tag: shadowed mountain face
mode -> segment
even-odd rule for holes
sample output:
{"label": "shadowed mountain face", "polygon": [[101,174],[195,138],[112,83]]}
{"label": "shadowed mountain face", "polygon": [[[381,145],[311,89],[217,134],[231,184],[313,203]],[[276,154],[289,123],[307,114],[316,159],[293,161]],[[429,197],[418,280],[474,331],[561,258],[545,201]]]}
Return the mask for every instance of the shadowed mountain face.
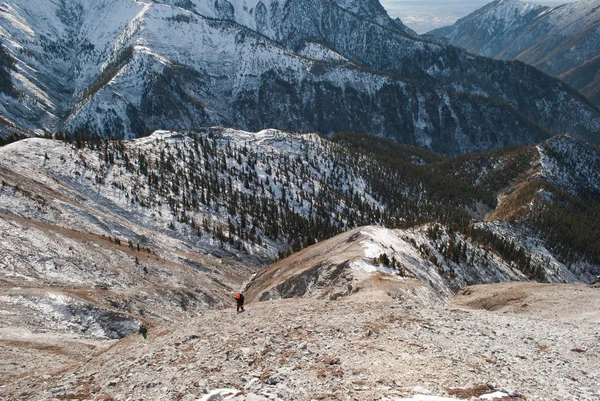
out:
{"label": "shadowed mountain face", "polygon": [[560,78],[575,88],[597,105],[600,105],[600,54],[592,59],[577,67],[560,75]]}
{"label": "shadowed mountain face", "polygon": [[538,143],[552,132],[567,132],[595,143],[600,126],[600,112],[566,85],[520,63],[510,63],[474,57],[458,49],[417,40],[402,24],[389,18],[378,1],[254,0],[233,3],[225,0],[142,2],[112,0],[92,5],[79,1],[71,6],[44,0],[35,6],[25,0],[12,0],[0,9],[5,47],[15,60],[15,70],[10,77],[18,95],[4,98],[0,112],[6,123],[32,133],[77,132],[114,137],[140,137],[159,129],[193,129],[208,125],[222,124],[253,130],[275,127],[288,130],[313,131],[328,135],[344,131],[369,133],[453,155],[510,145]]}
{"label": "shadowed mountain face", "polygon": [[600,0],[581,0],[554,8],[544,7],[515,0],[498,0],[487,5],[458,21],[452,26],[432,30],[428,35],[446,38],[452,43],[474,53],[503,60],[517,59],[534,66],[551,75],[560,77],[580,91],[594,103],[599,104],[598,93],[597,58],[600,53]]}

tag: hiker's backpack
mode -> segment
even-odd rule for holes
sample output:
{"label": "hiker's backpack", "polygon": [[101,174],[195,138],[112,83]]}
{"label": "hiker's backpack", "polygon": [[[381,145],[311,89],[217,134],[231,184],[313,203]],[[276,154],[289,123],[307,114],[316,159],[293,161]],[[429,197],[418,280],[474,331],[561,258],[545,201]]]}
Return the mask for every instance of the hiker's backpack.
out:
{"label": "hiker's backpack", "polygon": [[239,300],[237,301],[241,300],[242,295],[239,293],[238,293],[235,298],[237,299],[235,300]]}

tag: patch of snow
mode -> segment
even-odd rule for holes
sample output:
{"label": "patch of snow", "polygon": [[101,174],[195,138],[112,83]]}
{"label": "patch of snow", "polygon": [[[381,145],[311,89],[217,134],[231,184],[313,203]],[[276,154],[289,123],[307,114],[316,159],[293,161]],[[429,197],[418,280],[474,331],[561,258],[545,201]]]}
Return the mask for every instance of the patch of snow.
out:
{"label": "patch of snow", "polygon": [[414,395],[410,398],[395,398],[391,400],[396,401],[455,401],[459,399],[447,397],[443,397],[428,395],[416,394],[418,395]]}
{"label": "patch of snow", "polygon": [[488,400],[500,399],[509,397],[509,394],[499,391],[497,391],[492,393],[481,395],[479,398],[479,399]]}

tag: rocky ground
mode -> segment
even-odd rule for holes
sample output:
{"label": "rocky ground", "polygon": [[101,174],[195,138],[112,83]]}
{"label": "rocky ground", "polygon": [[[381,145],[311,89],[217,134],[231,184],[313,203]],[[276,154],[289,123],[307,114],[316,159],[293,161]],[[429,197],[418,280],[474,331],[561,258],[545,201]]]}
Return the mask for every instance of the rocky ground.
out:
{"label": "rocky ground", "polygon": [[[388,400],[415,399],[426,400],[492,398],[491,394],[525,400],[600,400],[600,304],[599,289],[583,285],[546,285],[519,283],[467,287],[449,301],[442,300],[428,288],[415,282],[389,283],[385,276],[376,276],[357,293],[334,301],[309,298],[281,300],[248,304],[245,313],[238,314],[232,309],[208,311],[183,323],[150,327],[148,341],[135,334],[112,344],[108,348],[83,356],[83,361],[65,367],[59,358],[65,347],[56,350],[56,359],[45,358],[35,370],[0,387],[0,399],[7,400],[267,400]],[[13,348],[12,360],[4,359],[0,364],[5,369],[19,357],[18,348]]]}
{"label": "rocky ground", "polygon": [[118,243],[112,238],[57,226],[0,212],[0,365],[0,385],[10,383],[22,377],[45,370],[81,363],[119,339],[137,332],[141,320],[153,324],[181,322],[196,316],[201,310],[219,308],[234,302],[230,300],[242,283],[254,270],[243,263],[199,252],[184,252],[172,247],[157,247],[149,251]]}

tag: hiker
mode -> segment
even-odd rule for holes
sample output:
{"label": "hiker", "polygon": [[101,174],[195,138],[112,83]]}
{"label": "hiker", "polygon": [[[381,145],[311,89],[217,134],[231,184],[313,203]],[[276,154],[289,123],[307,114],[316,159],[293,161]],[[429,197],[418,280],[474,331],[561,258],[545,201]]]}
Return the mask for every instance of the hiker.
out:
{"label": "hiker", "polygon": [[148,330],[144,323],[140,323],[139,331],[138,331],[143,337],[145,341],[147,338],[147,332]]}
{"label": "hiker", "polygon": [[244,302],[244,296],[241,292],[237,294],[235,298],[236,299],[237,309],[236,311],[239,313],[240,312],[244,312],[244,306],[243,308]]}

